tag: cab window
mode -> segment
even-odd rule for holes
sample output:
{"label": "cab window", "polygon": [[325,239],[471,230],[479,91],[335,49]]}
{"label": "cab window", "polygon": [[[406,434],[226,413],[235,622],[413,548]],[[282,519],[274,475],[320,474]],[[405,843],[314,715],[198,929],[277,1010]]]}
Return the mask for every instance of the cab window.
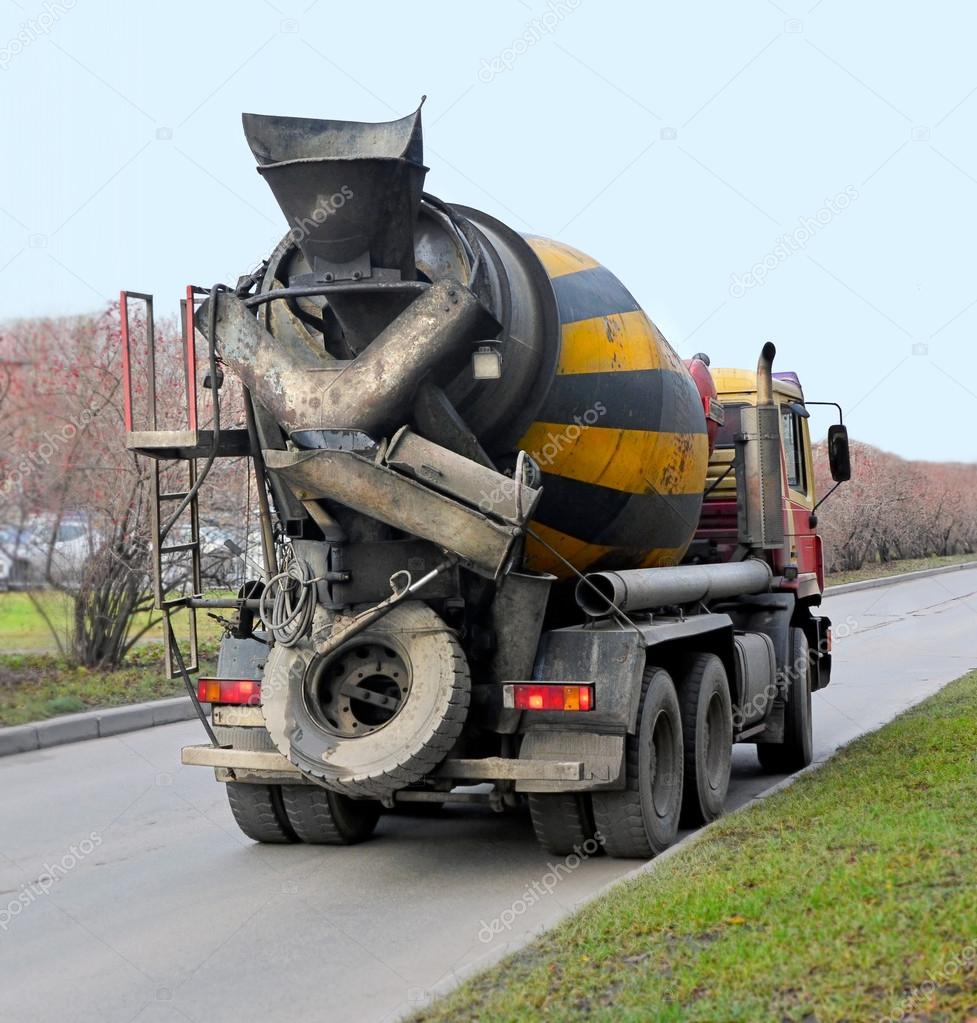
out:
{"label": "cab window", "polygon": [[805,468],[802,421],[799,415],[786,406],[781,406],[782,431],[787,477],[787,481],[789,488],[802,493],[807,493],[807,482]]}

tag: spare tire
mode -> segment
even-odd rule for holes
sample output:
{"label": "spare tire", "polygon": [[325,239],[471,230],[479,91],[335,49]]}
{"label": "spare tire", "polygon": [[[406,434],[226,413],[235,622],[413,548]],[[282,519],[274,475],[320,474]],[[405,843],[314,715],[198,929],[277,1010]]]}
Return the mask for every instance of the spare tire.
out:
{"label": "spare tire", "polygon": [[400,604],[328,657],[320,656],[308,641],[290,648],[277,644],[269,656],[262,685],[262,710],[268,731],[277,748],[300,770],[336,792],[360,797],[383,798],[420,780],[436,767],[456,741],[466,720],[470,699],[470,678],[466,660],[459,644],[440,617],[423,603],[411,601]]}

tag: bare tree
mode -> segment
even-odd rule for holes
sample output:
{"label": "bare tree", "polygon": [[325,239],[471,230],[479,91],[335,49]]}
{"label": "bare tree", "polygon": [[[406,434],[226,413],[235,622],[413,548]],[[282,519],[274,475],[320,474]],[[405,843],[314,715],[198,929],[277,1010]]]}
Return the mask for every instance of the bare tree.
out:
{"label": "bare tree", "polygon": [[[32,320],[11,324],[0,336],[0,360],[17,366],[2,378],[0,424],[8,441],[0,456],[0,525],[7,525],[14,544],[26,558],[32,587],[26,590],[62,653],[89,667],[115,666],[147,631],[156,626],[150,564],[149,511],[153,466],[126,450],[121,372],[121,339],[118,308],[113,305],[100,315],[56,320]],[[184,426],[186,417],[182,341],[173,321],[155,325],[160,428]],[[212,492],[228,496],[228,508],[218,510],[218,520],[240,524],[245,462],[216,464]],[[137,341],[144,324],[133,316],[133,400],[136,414],[145,420],[148,388],[145,350]],[[34,587],[56,590],[70,603],[66,630]],[[185,465],[161,466],[162,489],[178,490]],[[223,422],[230,426],[241,414],[240,401],[232,394],[225,403]],[[85,532],[70,558],[66,556],[65,532]],[[167,572],[167,585],[178,589],[184,581],[176,568]]]}

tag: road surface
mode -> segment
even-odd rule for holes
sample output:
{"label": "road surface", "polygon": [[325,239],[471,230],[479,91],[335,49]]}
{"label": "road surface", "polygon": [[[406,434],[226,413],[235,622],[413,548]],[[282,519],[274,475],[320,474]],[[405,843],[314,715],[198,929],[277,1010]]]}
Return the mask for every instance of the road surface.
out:
{"label": "road surface", "polygon": [[[375,840],[356,848],[260,847],[241,837],[211,771],[179,765],[179,747],[203,740],[198,724],[184,723],[2,759],[0,763],[0,1016],[5,1022],[164,1023],[255,1020],[378,1021],[395,1019],[544,928],[636,864],[602,857],[566,864],[544,854],[534,842],[528,817],[455,809],[438,818],[384,816]],[[975,569],[831,597],[826,607],[836,626],[834,682],[814,697],[816,756],[822,758],[977,665],[977,574]],[[729,804],[736,807],[773,782],[758,772],[752,747],[737,748]]]}

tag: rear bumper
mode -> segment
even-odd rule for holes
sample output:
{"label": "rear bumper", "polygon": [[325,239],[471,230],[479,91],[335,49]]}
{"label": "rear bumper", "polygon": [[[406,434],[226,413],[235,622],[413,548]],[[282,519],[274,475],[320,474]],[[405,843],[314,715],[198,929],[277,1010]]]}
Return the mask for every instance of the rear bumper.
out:
{"label": "rear bumper", "polygon": [[[540,785],[539,791],[554,791],[563,786],[577,790],[586,787],[590,774],[584,761],[567,759],[519,759],[489,757],[474,759],[446,759],[430,777],[463,782],[506,781],[515,783],[519,791],[536,791],[535,785]],[[181,761],[184,765],[216,768],[218,780],[263,783],[300,784],[306,782],[305,777],[288,759],[278,752],[242,750],[227,746],[194,745],[182,748]]]}
{"label": "rear bumper", "polygon": [[191,766],[214,767],[217,780],[223,782],[241,782],[261,784],[310,784],[287,758],[276,751],[253,751],[236,749],[230,746],[216,747],[208,745],[195,745],[182,748],[181,763]]}

